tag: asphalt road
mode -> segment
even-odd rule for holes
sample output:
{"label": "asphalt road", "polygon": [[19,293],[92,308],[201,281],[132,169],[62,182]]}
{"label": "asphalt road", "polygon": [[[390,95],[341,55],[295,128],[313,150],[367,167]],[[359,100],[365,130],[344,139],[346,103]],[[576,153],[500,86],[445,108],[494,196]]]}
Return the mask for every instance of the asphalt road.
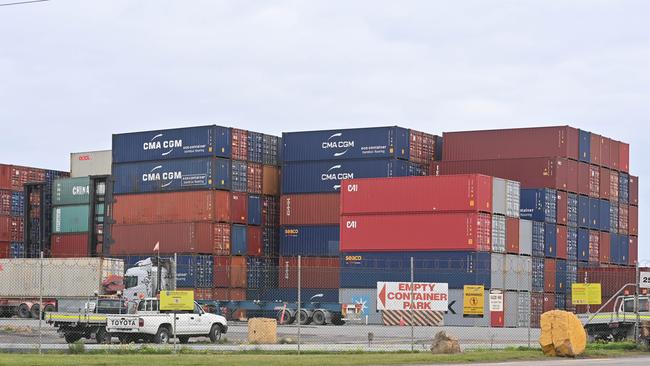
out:
{"label": "asphalt road", "polygon": [[462,364],[462,366],[492,366],[496,365],[515,366],[538,366],[541,364],[545,366],[585,366],[589,365],[604,366],[627,366],[650,365],[650,357],[635,357],[633,358],[599,359],[591,359],[575,360],[571,359],[559,360],[537,361],[525,361],[501,363],[496,364],[494,363],[483,363],[479,364],[475,363],[469,364]]}

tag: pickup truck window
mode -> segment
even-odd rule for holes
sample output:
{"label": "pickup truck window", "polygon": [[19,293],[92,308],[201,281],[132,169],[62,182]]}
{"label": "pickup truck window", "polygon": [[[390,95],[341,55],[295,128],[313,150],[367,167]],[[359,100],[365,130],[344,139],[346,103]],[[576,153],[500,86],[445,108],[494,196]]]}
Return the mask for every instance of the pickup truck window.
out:
{"label": "pickup truck window", "polygon": [[194,313],[197,314],[202,314],[203,312],[203,311],[200,305],[196,303],[194,305]]}
{"label": "pickup truck window", "polygon": [[159,302],[156,300],[142,300],[138,305],[138,311],[158,311],[159,309]]}
{"label": "pickup truck window", "polygon": [[[649,312],[650,310],[650,304],[647,298],[639,298],[639,311],[642,312]],[[623,311],[626,312],[634,312],[634,299],[626,299],[624,302],[624,306]]]}

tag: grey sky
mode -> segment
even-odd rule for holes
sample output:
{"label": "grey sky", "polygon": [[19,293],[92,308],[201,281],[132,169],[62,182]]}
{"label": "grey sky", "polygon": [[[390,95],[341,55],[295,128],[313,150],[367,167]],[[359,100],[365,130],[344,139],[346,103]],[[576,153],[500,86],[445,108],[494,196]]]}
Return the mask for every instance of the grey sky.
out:
{"label": "grey sky", "polygon": [[[110,148],[111,133],[201,124],[216,123],[276,134],[283,131],[396,124],[437,134],[450,130],[567,124],[631,143],[631,173],[641,176],[641,201],[646,202],[648,167],[644,160],[650,153],[647,123],[650,112],[650,1],[272,1],[192,1],[54,0],[45,3],[0,7],[0,162],[68,169],[69,152]],[[642,236],[640,258],[650,261],[650,250]],[[642,209],[640,227],[649,221]]]}

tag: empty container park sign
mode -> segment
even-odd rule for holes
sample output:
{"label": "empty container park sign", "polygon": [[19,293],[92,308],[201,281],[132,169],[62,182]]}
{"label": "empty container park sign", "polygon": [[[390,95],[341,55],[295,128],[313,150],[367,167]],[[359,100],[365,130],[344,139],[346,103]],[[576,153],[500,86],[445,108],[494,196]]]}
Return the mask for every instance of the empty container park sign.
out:
{"label": "empty container park sign", "polygon": [[377,310],[417,310],[444,311],[448,310],[448,283],[408,282],[377,282]]}

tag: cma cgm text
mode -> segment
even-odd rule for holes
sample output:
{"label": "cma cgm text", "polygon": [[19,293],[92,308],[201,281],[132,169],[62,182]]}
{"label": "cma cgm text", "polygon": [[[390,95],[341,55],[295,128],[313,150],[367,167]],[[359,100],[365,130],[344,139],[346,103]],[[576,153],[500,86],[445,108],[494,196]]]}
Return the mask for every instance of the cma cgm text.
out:
{"label": "cma cgm text", "polygon": [[174,172],[152,173],[146,173],[142,175],[142,181],[156,181],[165,180],[182,179],[182,172],[178,171],[179,172]]}
{"label": "cma cgm text", "polygon": [[322,143],[322,149],[343,148],[350,148],[354,147],[354,141],[325,141],[323,142]]}
{"label": "cma cgm text", "polygon": [[143,143],[143,150],[153,150],[165,148],[166,149],[180,147],[184,146],[183,145],[183,141],[181,140],[169,140],[165,141],[152,141]]}

